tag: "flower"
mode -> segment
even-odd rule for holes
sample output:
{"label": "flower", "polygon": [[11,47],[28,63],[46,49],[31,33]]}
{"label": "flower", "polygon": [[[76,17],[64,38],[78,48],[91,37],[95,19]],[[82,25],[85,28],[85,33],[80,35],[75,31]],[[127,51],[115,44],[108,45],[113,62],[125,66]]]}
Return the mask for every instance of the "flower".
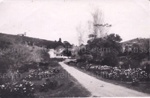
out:
{"label": "flower", "polygon": [[4,86],[6,85],[1,85],[2,88],[6,87]]}
{"label": "flower", "polygon": [[14,88],[15,91],[17,91],[17,88]]}
{"label": "flower", "polygon": [[30,86],[33,86],[33,84],[32,82]]}
{"label": "flower", "polygon": [[29,79],[30,78],[33,76],[29,75]]}
{"label": "flower", "polygon": [[26,88],[23,88],[23,90],[26,90]]}
{"label": "flower", "polygon": [[31,90],[34,90],[34,88],[31,88]]}
{"label": "flower", "polygon": [[20,84],[19,87],[22,87],[24,85]]}

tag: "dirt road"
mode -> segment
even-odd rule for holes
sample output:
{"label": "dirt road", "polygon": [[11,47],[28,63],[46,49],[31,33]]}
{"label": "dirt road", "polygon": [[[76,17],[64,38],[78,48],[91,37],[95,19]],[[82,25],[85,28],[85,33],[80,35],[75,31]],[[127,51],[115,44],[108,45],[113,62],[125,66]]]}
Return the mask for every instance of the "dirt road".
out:
{"label": "dirt road", "polygon": [[95,78],[80,71],[70,66],[69,66],[62,62],[60,62],[60,64],[64,69],[76,79],[77,79],[79,83],[89,91],[90,91],[92,95],[91,97],[111,97],[109,96],[116,97],[134,97],[138,96],[136,97],[143,96],[150,96],[150,95],[143,93],[133,90],[117,85],[116,85],[102,81]]}

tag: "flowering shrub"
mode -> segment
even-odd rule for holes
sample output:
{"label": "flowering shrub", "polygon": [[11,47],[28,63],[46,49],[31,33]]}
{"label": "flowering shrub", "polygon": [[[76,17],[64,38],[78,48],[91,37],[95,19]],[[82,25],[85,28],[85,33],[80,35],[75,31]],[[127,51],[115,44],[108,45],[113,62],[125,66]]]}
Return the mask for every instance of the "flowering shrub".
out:
{"label": "flowering shrub", "polygon": [[[147,81],[149,78],[150,80],[150,74],[147,73],[147,72],[140,68],[136,68],[132,69],[131,68],[127,69],[123,69],[116,67],[111,67],[106,65],[102,66],[98,65],[93,65],[91,63],[89,67],[87,67],[87,70],[97,74],[98,75],[99,75],[104,78],[109,79],[121,81],[128,82],[132,82],[132,85],[138,85],[138,82]],[[78,63],[76,64],[80,66],[80,64]],[[87,64],[86,66],[88,66]]]}
{"label": "flowering shrub", "polygon": [[147,73],[141,69],[140,68],[134,69],[125,69],[127,70],[117,68],[113,68],[110,72],[108,71],[100,71],[101,74],[100,75],[104,78],[106,78],[115,80],[119,80],[123,81],[136,83],[140,81],[145,81],[147,77],[148,78],[149,78]]}
{"label": "flowering shrub", "polygon": [[25,79],[32,80],[40,80],[44,78],[48,78],[58,73],[59,73],[59,69],[57,69],[53,68],[53,69],[47,71],[37,70],[32,71],[26,78],[25,76]]}
{"label": "flowering shrub", "polygon": [[14,84],[8,83],[1,85],[0,86],[0,98],[34,98],[34,92],[35,88],[33,83],[29,81],[23,80],[21,82]]}

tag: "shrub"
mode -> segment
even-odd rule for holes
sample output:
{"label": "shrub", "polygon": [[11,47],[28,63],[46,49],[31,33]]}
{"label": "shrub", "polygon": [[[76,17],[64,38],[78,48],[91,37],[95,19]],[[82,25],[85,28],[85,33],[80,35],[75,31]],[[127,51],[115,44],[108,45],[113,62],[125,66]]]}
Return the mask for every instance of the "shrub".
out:
{"label": "shrub", "polygon": [[1,85],[0,86],[0,97],[3,98],[34,98],[34,92],[35,88],[33,83],[29,81],[24,80],[15,84],[8,83]]}
{"label": "shrub", "polygon": [[37,69],[38,67],[38,63],[34,62],[29,62],[31,63],[27,63],[18,68],[19,73],[22,73],[27,72],[32,69]]}
{"label": "shrub", "polygon": [[26,72],[30,69],[35,69],[39,66],[37,66],[37,62],[46,61],[48,61],[47,57],[48,58],[49,58],[49,54],[48,54],[46,49],[34,46],[34,47],[24,45],[20,44],[14,44],[12,45],[8,48],[2,51],[2,54],[0,56],[0,66],[1,64],[0,68],[1,70],[0,72],[2,73],[6,73],[6,72],[12,76],[12,80],[15,81],[14,77],[13,76],[14,73],[19,70],[21,73]]}
{"label": "shrub", "polygon": [[149,75],[150,71],[150,61],[143,61],[141,64],[142,69],[145,70]]}
{"label": "shrub", "polygon": [[58,82],[55,80],[46,79],[46,82],[41,85],[40,92],[46,92],[50,89],[53,90],[57,88],[58,86]]}

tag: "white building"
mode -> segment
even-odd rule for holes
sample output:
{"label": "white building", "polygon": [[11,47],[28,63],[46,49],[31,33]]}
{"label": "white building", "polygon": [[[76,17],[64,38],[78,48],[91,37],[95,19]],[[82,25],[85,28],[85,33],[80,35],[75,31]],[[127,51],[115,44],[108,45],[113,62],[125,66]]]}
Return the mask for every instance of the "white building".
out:
{"label": "white building", "polygon": [[55,49],[50,49],[48,53],[49,53],[51,59],[52,58],[69,58],[67,56],[63,56],[63,53],[62,53],[65,49],[66,48],[60,46]]}
{"label": "white building", "polygon": [[50,57],[51,58],[55,58],[56,57],[55,50],[54,49],[50,49],[48,53],[49,53]]}

